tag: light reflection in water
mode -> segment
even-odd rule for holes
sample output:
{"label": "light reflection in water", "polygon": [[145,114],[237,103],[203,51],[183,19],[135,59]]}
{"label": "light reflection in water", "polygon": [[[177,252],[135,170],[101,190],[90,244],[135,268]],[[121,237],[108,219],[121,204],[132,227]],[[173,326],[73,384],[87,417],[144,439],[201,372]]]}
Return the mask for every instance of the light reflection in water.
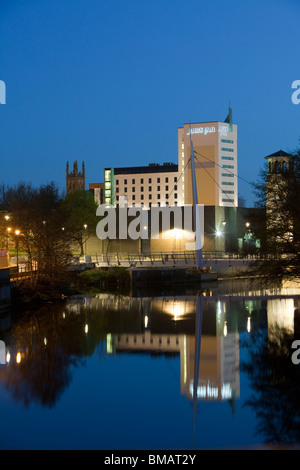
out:
{"label": "light reflection in water", "polygon": [[[227,401],[234,410],[236,400],[240,399],[240,333],[251,334],[260,326],[259,316],[265,316],[269,337],[276,334],[278,329],[284,329],[291,333],[295,332],[295,311],[299,306],[299,291],[292,290],[293,297],[289,297],[289,290],[280,291],[245,291],[226,294],[210,292],[200,293],[203,307],[202,315],[203,319],[200,338],[195,333],[197,298],[195,294],[173,296],[143,297],[130,297],[108,294],[74,297],[57,309],[34,318],[29,316],[13,326],[6,338],[6,366],[0,369],[0,382],[11,389],[15,386],[21,390],[20,385],[26,382],[32,397],[35,401],[39,393],[45,393],[45,388],[33,390],[38,382],[30,383],[33,369],[36,375],[44,370],[52,371],[53,375],[49,374],[49,384],[57,388],[52,394],[52,398],[55,402],[66,387],[70,386],[69,368],[84,358],[95,353],[100,344],[104,344],[104,355],[115,356],[126,353],[153,355],[178,356],[181,380],[177,387],[183,397],[192,402],[195,398],[199,402],[217,402]],[[39,398],[42,403],[46,403],[42,394]],[[196,359],[199,351],[199,365]],[[23,397],[14,394],[21,401]],[[58,363],[61,371],[57,367]]]}

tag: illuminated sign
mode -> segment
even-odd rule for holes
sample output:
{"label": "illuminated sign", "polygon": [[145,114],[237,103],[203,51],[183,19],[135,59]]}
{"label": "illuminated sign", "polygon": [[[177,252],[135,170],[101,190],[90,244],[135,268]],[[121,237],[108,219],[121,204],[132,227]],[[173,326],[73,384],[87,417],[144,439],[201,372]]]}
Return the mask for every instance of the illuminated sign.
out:
{"label": "illuminated sign", "polygon": [[[219,397],[219,387],[217,386],[212,386],[208,381],[207,385],[206,383],[199,385],[198,383],[197,388],[197,398],[201,399],[218,399]],[[223,383],[221,389],[221,399],[228,399],[232,398],[232,389],[229,383]],[[194,390],[193,384],[193,380],[191,380],[189,389],[191,396],[193,396]]]}
{"label": "illuminated sign", "polygon": [[219,132],[221,136],[228,136],[229,131],[229,127],[224,125],[220,126],[219,127]]}
{"label": "illuminated sign", "polygon": [[193,128],[187,132],[187,135],[194,134],[202,134],[207,135],[209,133],[215,133],[215,127],[201,127],[197,128]]}

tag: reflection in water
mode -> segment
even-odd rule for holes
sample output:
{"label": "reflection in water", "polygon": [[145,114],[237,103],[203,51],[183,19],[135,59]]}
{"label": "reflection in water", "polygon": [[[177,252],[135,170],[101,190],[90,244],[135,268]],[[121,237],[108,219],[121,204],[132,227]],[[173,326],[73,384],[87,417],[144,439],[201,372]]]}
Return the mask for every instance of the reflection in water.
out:
{"label": "reflection in water", "polygon": [[[240,370],[246,370],[257,396],[246,403],[255,410],[261,424],[258,429],[269,440],[295,439],[299,437],[292,425],[293,432],[288,433],[283,423],[284,431],[271,429],[266,424],[278,419],[274,392],[289,394],[289,419],[299,415],[300,404],[295,395],[295,368],[290,360],[290,339],[298,330],[299,290],[257,291],[220,289],[176,296],[130,297],[107,294],[74,297],[65,303],[43,305],[38,311],[26,312],[16,318],[1,318],[0,338],[6,345],[6,365],[0,367],[0,382],[18,402],[26,406],[33,402],[48,407],[54,407],[59,398],[71,383],[74,370],[86,362],[86,358],[96,354],[103,360],[107,355],[136,354],[155,356],[180,357],[180,392],[193,406],[195,417],[200,402],[229,402],[233,414],[240,395]],[[246,364],[240,364],[241,335],[247,335],[250,361]],[[280,368],[283,364],[287,371],[283,376]],[[290,337],[286,344],[286,333]],[[283,412],[287,406],[281,406]]]}

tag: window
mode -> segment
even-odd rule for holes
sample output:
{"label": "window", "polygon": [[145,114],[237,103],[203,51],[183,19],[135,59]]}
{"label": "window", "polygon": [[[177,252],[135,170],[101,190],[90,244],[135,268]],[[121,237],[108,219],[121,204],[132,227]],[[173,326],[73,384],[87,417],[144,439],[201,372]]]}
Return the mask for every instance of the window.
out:
{"label": "window", "polygon": [[141,200],[144,200],[144,195],[141,195]]}
{"label": "window", "polygon": [[152,187],[150,185],[148,189],[150,193],[152,191]]}
{"label": "window", "polygon": [[228,168],[232,169],[235,167],[232,165],[224,165],[226,164],[222,165],[222,168]]}
{"label": "window", "polygon": [[143,178],[141,178],[140,183],[143,184],[144,182]]}
{"label": "window", "polygon": [[226,160],[234,160],[234,158],[232,157],[226,156],[222,156],[221,159]]}
{"label": "window", "polygon": [[152,181],[150,177],[148,181],[150,184]]}
{"label": "window", "polygon": [[152,194],[149,195],[149,200],[153,199],[152,198]]}
{"label": "window", "polygon": [[157,181],[157,183],[160,183],[160,178],[158,176]]}
{"label": "window", "polygon": [[169,194],[166,194],[166,199],[170,198],[169,197]]}
{"label": "window", "polygon": [[221,142],[229,143],[233,144],[234,143],[233,140],[221,139]]}
{"label": "window", "polygon": [[232,177],[235,176],[231,173],[222,173],[222,176],[228,177]]}
{"label": "window", "polygon": [[168,185],[166,185],[165,188],[166,191],[168,191]]}
{"label": "window", "polygon": [[168,181],[168,177],[166,177],[165,180],[166,184]]}
{"label": "window", "polygon": [[127,191],[127,187],[124,188],[125,194]]}
{"label": "window", "polygon": [[141,190],[142,193],[144,191],[144,187],[142,185]]}
{"label": "window", "polygon": [[160,191],[160,186],[157,186],[157,191]]}
{"label": "window", "polygon": [[227,198],[229,199],[222,199],[222,202],[232,202],[233,204],[234,200],[235,199],[231,199]]}
{"label": "window", "polygon": [[222,182],[222,185],[229,185],[233,186],[235,184],[232,182]]}
{"label": "window", "polygon": [[132,179],[132,184],[135,184],[135,179]]}
{"label": "window", "polygon": [[124,184],[127,184],[127,179],[124,179]]}
{"label": "window", "polygon": [[135,192],[135,187],[132,187],[132,192]]}
{"label": "window", "polygon": [[117,178],[116,183],[116,185],[119,185],[119,180]]}
{"label": "window", "polygon": [[230,194],[234,194],[234,191],[232,190],[222,190],[222,193]]}
{"label": "window", "polygon": [[174,193],[174,198],[177,199],[177,193]]}
{"label": "window", "polygon": [[222,147],[221,150],[223,151],[227,151],[232,152],[235,151],[231,148],[226,148]]}
{"label": "window", "polygon": [[111,170],[105,170],[105,181],[111,181]]}
{"label": "window", "polygon": [[160,194],[157,194],[157,199],[160,199]]}
{"label": "window", "polygon": [[116,193],[119,193],[119,188],[117,186],[116,191]]}
{"label": "window", "polygon": [[174,177],[174,182],[177,182],[177,177]]}
{"label": "window", "polygon": [[135,195],[132,195],[132,200],[135,200]]}
{"label": "window", "polygon": [[177,190],[177,185],[174,185],[174,190]]}

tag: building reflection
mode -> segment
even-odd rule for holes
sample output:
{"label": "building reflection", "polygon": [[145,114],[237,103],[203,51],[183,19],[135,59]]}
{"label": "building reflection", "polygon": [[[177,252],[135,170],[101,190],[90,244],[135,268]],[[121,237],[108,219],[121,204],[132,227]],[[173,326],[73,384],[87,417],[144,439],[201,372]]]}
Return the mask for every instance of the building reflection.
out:
{"label": "building reflection", "polygon": [[[68,368],[77,360],[93,353],[100,343],[104,343],[106,355],[130,353],[153,355],[177,356],[180,361],[180,391],[189,401],[228,401],[234,410],[235,400],[240,398],[240,335],[247,335],[263,325],[267,325],[269,338],[276,337],[280,328],[294,333],[299,330],[298,325],[300,289],[281,290],[236,291],[225,294],[221,291],[207,291],[176,296],[161,295],[156,297],[124,296],[103,293],[91,296],[78,296],[61,305],[54,315],[47,311],[44,316],[40,315],[39,324],[36,318],[31,321],[31,316],[19,323],[12,324],[7,317],[0,319],[1,331],[5,331],[4,339],[6,348],[5,354],[6,364],[0,366],[0,381],[11,385],[25,379],[26,368],[21,369],[19,365],[30,364],[31,370],[40,371],[38,361],[43,361],[43,370],[49,369],[53,371],[51,384],[55,384],[54,376],[60,374],[65,379],[60,381],[65,387],[68,383]],[[58,370],[53,370],[53,364],[59,364]],[[197,325],[197,320],[201,319],[201,329]],[[201,297],[201,307],[199,312],[199,301]],[[37,387],[34,393],[40,393]],[[30,381],[30,373],[26,380]],[[53,393],[54,397],[60,395]]]}

